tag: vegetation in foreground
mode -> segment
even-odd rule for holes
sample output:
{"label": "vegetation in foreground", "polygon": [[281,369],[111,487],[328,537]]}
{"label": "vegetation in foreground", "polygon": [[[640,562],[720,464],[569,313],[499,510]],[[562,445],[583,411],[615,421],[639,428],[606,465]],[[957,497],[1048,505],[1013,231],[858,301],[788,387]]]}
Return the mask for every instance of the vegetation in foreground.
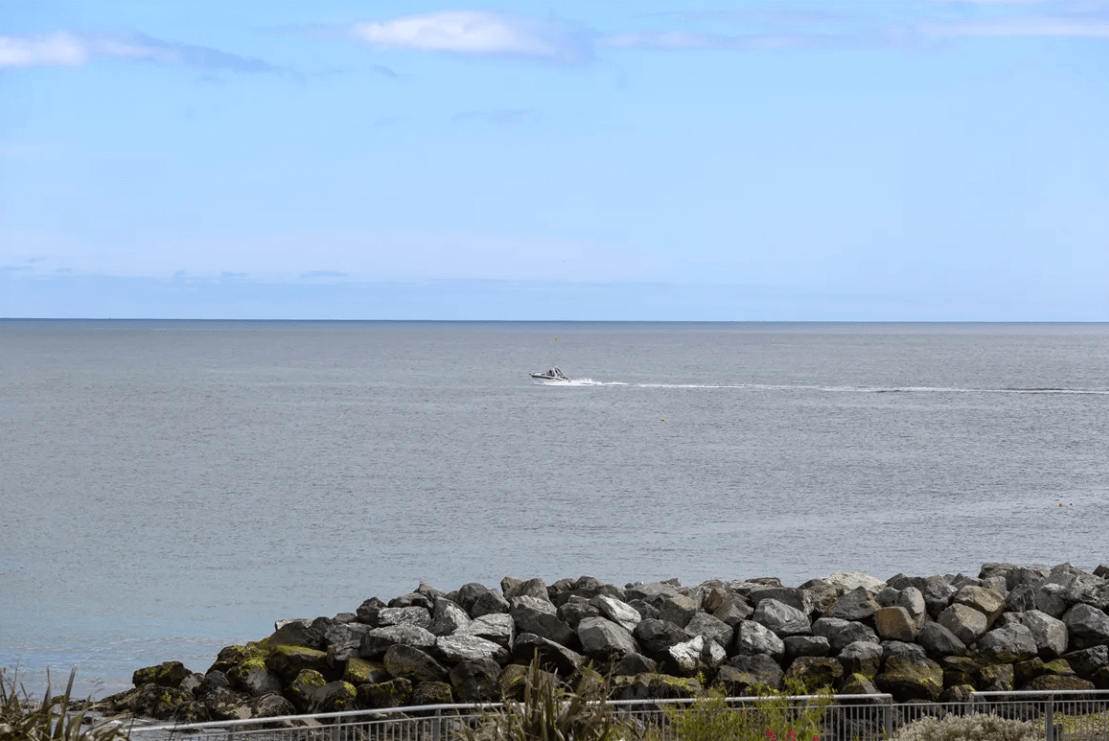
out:
{"label": "vegetation in foreground", "polygon": [[950,715],[941,720],[934,717],[927,717],[904,726],[893,737],[891,741],[1035,741],[1043,738],[1043,734],[1030,722],[1011,720],[988,714],[974,714],[963,716]]}
{"label": "vegetation in foreground", "polygon": [[128,734],[117,722],[90,723],[84,709],[71,710],[75,670],[71,671],[65,691],[62,695],[51,696],[49,673],[44,698],[40,701],[32,700],[19,681],[14,671],[9,675],[4,669],[0,669],[0,741],[108,741],[127,740]]}
{"label": "vegetation in foreground", "polygon": [[[665,705],[657,726],[649,726],[641,720],[617,714],[613,706],[605,703],[609,691],[599,676],[586,673],[574,690],[567,690],[556,676],[544,671],[537,658],[530,665],[524,678],[521,699],[504,703],[503,707],[487,711],[465,734],[466,741],[699,741],[819,741],[825,712],[834,699],[828,690],[814,696],[807,704],[800,706],[795,701],[768,691],[742,708],[730,707],[722,691],[714,691],[688,705]],[[809,694],[799,685],[786,687],[786,694]]]}

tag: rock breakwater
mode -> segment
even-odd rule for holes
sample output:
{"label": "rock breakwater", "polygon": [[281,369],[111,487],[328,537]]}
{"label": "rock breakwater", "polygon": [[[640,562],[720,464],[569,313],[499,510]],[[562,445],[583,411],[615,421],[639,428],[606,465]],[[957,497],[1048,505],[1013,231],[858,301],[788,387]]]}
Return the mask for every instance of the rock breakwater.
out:
{"label": "rock breakwater", "polygon": [[98,706],[104,711],[188,722],[456,702],[500,701],[520,691],[526,666],[537,654],[545,669],[570,682],[591,671],[606,675],[614,699],[691,698],[714,686],[731,695],[753,694],[763,687],[780,690],[789,679],[811,691],[827,686],[839,694],[891,693],[897,701],[961,699],[974,690],[1109,689],[1109,566],[1102,565],[1090,573],[1069,564],[1047,567],[987,562],[977,575],[894,576],[886,580],[855,572],[840,572],[790,588],[774,578],[706,582],[684,587],[676,580],[618,586],[588,576],[546,584],[542,579],[502,579],[499,591],[473,582],[446,593],[422,583],[414,592],[389,600],[367,599],[353,613],[277,622],[273,634],[256,642],[224,648],[204,675],[190,671],[176,661],[135,671],[133,689],[104,699]]}

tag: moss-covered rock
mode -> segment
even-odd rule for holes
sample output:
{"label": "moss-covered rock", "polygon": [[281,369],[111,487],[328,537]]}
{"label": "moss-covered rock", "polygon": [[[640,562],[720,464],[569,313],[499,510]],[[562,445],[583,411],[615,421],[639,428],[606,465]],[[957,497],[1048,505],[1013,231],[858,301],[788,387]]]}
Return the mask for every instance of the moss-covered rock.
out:
{"label": "moss-covered rock", "polygon": [[338,712],[354,708],[358,695],[356,687],[348,682],[337,680],[311,690],[310,712],[317,713]]}
{"label": "moss-covered rock", "polygon": [[212,720],[245,720],[253,717],[253,710],[250,703],[250,699],[245,695],[224,690],[211,693],[205,698],[204,703],[209,715]]}
{"label": "moss-covered rock", "polygon": [[968,657],[962,656],[949,656],[943,658],[941,662],[943,669],[943,682],[945,687],[953,687],[963,685],[976,686],[980,679],[980,672],[978,664]]}
{"label": "moss-covered rock", "polygon": [[303,669],[289,685],[285,692],[285,696],[292,702],[299,712],[309,712],[313,704],[315,691],[325,686],[328,682],[319,672],[312,669]]}
{"label": "moss-covered rock", "polygon": [[794,680],[800,683],[809,694],[824,688],[831,688],[838,684],[844,673],[842,665],[835,659],[826,657],[802,656],[794,660],[785,674],[784,678],[787,683]]}
{"label": "moss-covered rock", "polygon": [[421,681],[414,687],[411,701],[413,705],[424,705],[447,704],[454,702],[450,683],[439,681]]}
{"label": "moss-covered rock", "polygon": [[615,677],[612,681],[612,698],[619,700],[691,698],[700,696],[704,693],[703,685],[694,677],[677,677],[654,673],[652,674],[642,674],[632,677]]}
{"label": "moss-covered rock", "polygon": [[326,652],[304,647],[279,645],[268,647],[264,654],[264,666],[278,676],[283,683],[292,683],[304,670],[310,670],[318,673],[326,679],[335,670],[328,664]]}
{"label": "moss-covered rock", "polygon": [[879,694],[879,691],[870,678],[863,674],[859,673],[855,673],[845,678],[842,682],[839,691],[840,694],[849,695],[870,695]]}
{"label": "moss-covered rock", "polygon": [[979,689],[983,691],[1010,691],[1014,688],[1015,672],[1013,664],[996,664],[981,667]]}
{"label": "moss-covered rock", "polygon": [[1088,680],[1082,679],[1074,675],[1059,675],[1043,674],[1033,679],[1020,689],[1027,691],[1046,691],[1069,690],[1091,690],[1096,689],[1095,684]]}
{"label": "moss-covered rock", "polygon": [[890,656],[886,661],[884,669],[876,678],[876,685],[883,691],[892,694],[897,701],[919,700],[936,701],[943,689],[944,673],[940,665],[930,659],[925,659],[911,655]]}
{"label": "moss-covered rock", "polygon": [[360,705],[369,709],[402,707],[410,704],[412,693],[412,683],[407,679],[402,678],[371,684],[362,684],[357,687],[357,697]]}
{"label": "moss-covered rock", "polygon": [[191,672],[180,662],[164,662],[160,664],[139,669],[134,672],[132,680],[135,687],[139,687],[145,684],[153,683],[163,687],[175,688],[179,687],[181,683]]}
{"label": "moss-covered rock", "polygon": [[352,685],[371,684],[387,681],[392,678],[383,664],[352,656],[346,663],[342,679]]}

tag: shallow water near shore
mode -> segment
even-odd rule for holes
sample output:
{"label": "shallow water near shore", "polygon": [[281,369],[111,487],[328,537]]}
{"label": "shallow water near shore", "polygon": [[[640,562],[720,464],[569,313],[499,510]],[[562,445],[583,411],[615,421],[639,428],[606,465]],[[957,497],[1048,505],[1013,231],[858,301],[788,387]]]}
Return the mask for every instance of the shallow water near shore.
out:
{"label": "shallow water near shore", "polygon": [[[1109,556],[1109,324],[817,324],[39,321],[0,321],[0,401],[5,433],[0,452],[0,666],[20,665],[29,689],[41,687],[46,666],[60,685],[75,665],[81,695],[124,690],[134,669],[170,659],[204,672],[222,646],[267,636],[275,619],[351,612],[368,596],[392,597],[412,590],[421,579],[445,591],[475,580],[494,587],[504,575],[552,580],[589,574],[611,582],[775,576],[792,585],[845,568],[876,575],[976,572],[982,562],[1071,563],[1090,570]],[[558,364],[573,380],[570,384],[534,382],[527,375]]]}

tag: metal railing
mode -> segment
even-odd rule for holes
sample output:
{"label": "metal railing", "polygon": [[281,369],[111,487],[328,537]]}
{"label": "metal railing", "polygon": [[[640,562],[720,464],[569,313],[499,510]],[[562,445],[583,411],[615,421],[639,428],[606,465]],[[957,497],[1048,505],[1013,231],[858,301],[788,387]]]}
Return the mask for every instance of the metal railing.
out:
{"label": "metal railing", "polygon": [[[887,741],[903,726],[926,717],[942,718],[953,715],[985,714],[1032,723],[1046,741],[1109,741],[1109,691],[1078,690],[1047,692],[975,692],[964,702],[943,703],[923,702],[895,703],[890,695],[837,695],[822,711],[820,741]],[[176,737],[186,741],[463,741],[465,728],[475,728],[490,712],[503,708],[498,704],[443,704],[191,724],[133,726],[129,731],[132,741],[155,741]],[[650,730],[657,741],[675,741],[666,707],[696,704],[692,699],[665,700],[628,700],[607,702],[617,715],[633,723],[641,730]],[[799,714],[829,700],[824,695],[768,698],[734,697],[724,701],[735,710],[758,714],[760,703],[774,702],[779,711]]]}

